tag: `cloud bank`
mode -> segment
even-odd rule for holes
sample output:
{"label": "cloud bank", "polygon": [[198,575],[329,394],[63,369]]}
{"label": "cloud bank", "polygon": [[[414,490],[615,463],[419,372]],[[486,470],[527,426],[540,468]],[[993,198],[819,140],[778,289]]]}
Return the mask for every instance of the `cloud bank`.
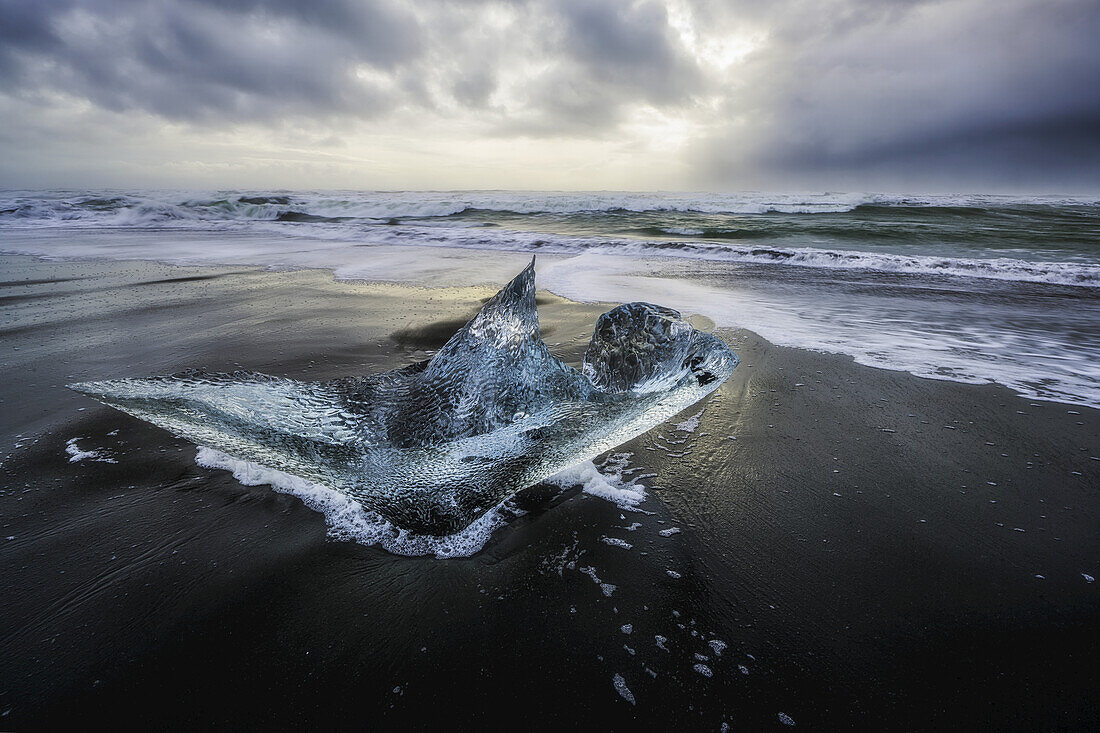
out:
{"label": "cloud bank", "polygon": [[9,123],[0,135],[0,186],[114,185],[383,187],[690,188],[1097,191],[1100,182],[1100,2],[1020,0],[880,3],[869,0],[635,0],[394,1],[386,0],[90,0],[0,0],[0,110]]}

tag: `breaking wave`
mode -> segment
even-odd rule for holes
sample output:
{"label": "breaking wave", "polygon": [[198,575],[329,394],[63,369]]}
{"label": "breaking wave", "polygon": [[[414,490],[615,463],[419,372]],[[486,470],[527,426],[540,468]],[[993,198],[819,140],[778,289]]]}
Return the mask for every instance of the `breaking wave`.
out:
{"label": "breaking wave", "polygon": [[[671,257],[751,264],[975,278],[1088,287],[1100,287],[1100,263],[1095,242],[1100,238],[1100,200],[1087,198],[970,196],[907,197],[872,194],[725,194],[494,192],[319,192],[109,193],[71,192],[10,192],[0,196],[0,226],[8,230],[67,228],[236,232],[351,243],[413,245],[576,255],[590,251],[638,257]],[[331,265],[322,253],[313,264],[307,251],[300,265]],[[88,256],[77,246],[47,255]],[[218,251],[240,261],[229,240]],[[98,247],[92,256],[112,256]]]}
{"label": "breaking wave", "polygon": [[920,197],[862,193],[827,193],[785,194],[748,192],[740,193],[526,192],[485,191],[461,192],[298,192],[276,193],[222,192],[145,192],[81,193],[69,191],[8,191],[0,196],[0,220],[45,223],[95,222],[101,225],[127,226],[178,221],[221,221],[244,220],[273,221],[291,215],[329,220],[363,219],[387,222],[392,219],[449,217],[480,213],[498,213],[528,215],[555,214],[677,212],[711,214],[820,214],[921,209],[932,215],[965,215],[1023,208],[1099,206],[1100,199],[1091,197],[1028,197],[957,195]]}
{"label": "breaking wave", "polygon": [[714,242],[674,240],[664,241],[576,237],[526,232],[478,232],[460,231],[446,232],[424,230],[420,232],[401,231],[385,237],[385,244],[420,244],[496,250],[533,251],[570,255],[595,251],[603,254],[686,258],[748,264],[787,265],[817,268],[951,276],[1089,287],[1100,287],[1100,265],[1080,262],[1048,262],[1006,258],[949,257],[831,249],[749,246]]}

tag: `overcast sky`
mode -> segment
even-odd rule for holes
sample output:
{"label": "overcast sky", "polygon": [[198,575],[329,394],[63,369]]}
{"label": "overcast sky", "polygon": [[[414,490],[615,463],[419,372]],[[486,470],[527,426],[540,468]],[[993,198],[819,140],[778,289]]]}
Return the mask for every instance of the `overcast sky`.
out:
{"label": "overcast sky", "polygon": [[0,0],[0,187],[447,188],[1100,192],[1100,0],[967,0],[895,2],[884,0],[520,0],[514,2],[345,0]]}

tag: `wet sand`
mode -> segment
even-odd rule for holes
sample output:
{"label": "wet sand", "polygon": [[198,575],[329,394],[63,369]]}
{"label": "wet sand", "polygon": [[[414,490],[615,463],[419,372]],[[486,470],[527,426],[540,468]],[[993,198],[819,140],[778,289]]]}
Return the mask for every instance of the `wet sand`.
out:
{"label": "wet sand", "polygon": [[[743,360],[734,377],[706,402],[621,448],[650,491],[639,512],[631,513],[575,489],[535,486],[516,501],[527,512],[497,532],[483,551],[466,559],[410,558],[327,538],[324,519],[295,498],[195,465],[195,446],[63,388],[70,381],[167,373],[191,367],[228,371],[240,368],[317,381],[392,368],[429,356],[493,291],[483,288],[426,290],[400,286],[335,282],[325,271],[271,272],[249,268],[186,268],[144,263],[65,263],[6,256],[0,259],[0,409],[0,729],[80,728],[89,722],[121,728],[501,728],[705,729],[838,729],[1091,729],[1100,722],[1095,706],[1100,550],[1100,412],[1019,398],[1004,388],[937,381],[856,365],[850,358],[776,347],[748,332],[722,332]],[[577,365],[602,307],[539,294],[544,338],[559,356]],[[97,454],[72,462],[69,448]]]}

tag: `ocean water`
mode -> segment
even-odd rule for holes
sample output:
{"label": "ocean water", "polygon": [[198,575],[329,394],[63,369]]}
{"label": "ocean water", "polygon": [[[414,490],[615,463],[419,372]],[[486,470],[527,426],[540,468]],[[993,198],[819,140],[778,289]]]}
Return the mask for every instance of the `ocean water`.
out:
{"label": "ocean water", "polygon": [[337,277],[401,281],[422,285],[501,284],[529,252],[539,254],[538,286],[581,301],[647,300],[706,316],[719,326],[748,328],[777,344],[851,355],[858,362],[935,378],[975,383],[998,382],[1032,398],[1100,407],[1100,198],[967,195],[932,196],[838,193],[782,194],[758,193],[722,194],[528,192],[104,191],[9,191],[0,193],[0,251],[63,258],[149,259],[190,264],[252,264],[279,268],[316,267],[332,269]]}

